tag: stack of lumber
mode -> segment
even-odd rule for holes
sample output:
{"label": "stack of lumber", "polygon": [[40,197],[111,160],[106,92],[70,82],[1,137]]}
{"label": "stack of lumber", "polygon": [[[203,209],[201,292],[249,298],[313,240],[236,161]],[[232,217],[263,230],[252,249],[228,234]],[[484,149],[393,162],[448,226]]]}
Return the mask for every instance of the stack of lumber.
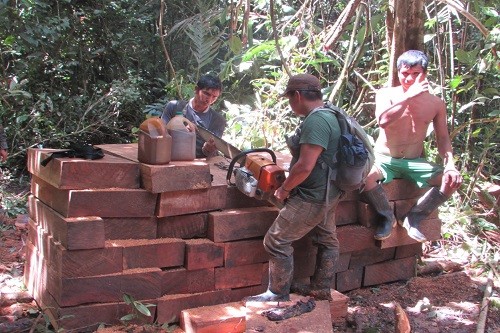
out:
{"label": "stack of lumber", "polygon": [[[186,332],[202,332],[191,327],[206,327],[224,321],[210,320],[206,316],[191,316],[196,308],[239,303],[243,297],[266,291],[268,279],[268,257],[262,245],[262,239],[279,210],[265,202],[246,197],[235,188],[227,185],[226,177],[228,161],[222,158],[209,161],[172,162],[167,165],[149,165],[137,162],[137,144],[99,145],[105,153],[104,159],[86,160],[75,158],[54,158],[45,168],[39,163],[56,150],[46,149],[28,149],[28,169],[32,176],[29,209],[30,218],[25,270],[25,284],[41,307],[46,311],[55,327],[77,332],[91,331],[101,324],[118,324],[123,316],[132,313],[134,309],[123,301],[125,293],[141,303],[156,305],[149,308],[153,316],[140,318],[143,323],[181,323]],[[346,319],[348,298],[340,293],[350,290],[409,278],[415,275],[417,256],[421,254],[421,245],[408,237],[399,225],[388,240],[374,241],[374,213],[368,205],[358,200],[356,192],[343,197],[336,214],[336,221],[341,253],[336,269],[336,280],[332,294],[334,304],[327,319],[335,323]],[[397,180],[385,187],[397,216],[402,217],[424,192],[404,180]],[[308,238],[294,243],[295,279],[306,280],[314,273],[315,249]],[[423,232],[429,240],[440,239],[440,223],[436,213],[423,223]],[[278,165],[289,162],[289,156],[279,156]],[[224,332],[215,327],[213,332]]]}

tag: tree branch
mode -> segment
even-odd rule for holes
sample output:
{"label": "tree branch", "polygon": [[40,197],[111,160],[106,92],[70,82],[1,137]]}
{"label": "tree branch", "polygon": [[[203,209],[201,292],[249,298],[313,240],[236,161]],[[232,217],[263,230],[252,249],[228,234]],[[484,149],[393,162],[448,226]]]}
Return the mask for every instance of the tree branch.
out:
{"label": "tree branch", "polygon": [[292,74],[287,64],[282,52],[281,48],[279,44],[279,39],[277,33],[275,17],[274,8],[274,0],[270,0],[270,14],[272,27],[273,31],[273,35],[275,43],[276,48],[280,57],[283,66],[288,75],[288,76],[292,76]]}
{"label": "tree branch", "polygon": [[176,87],[179,99],[183,98],[181,90],[179,85],[176,79],[176,74],[167,49],[164,41],[163,26],[163,15],[165,8],[165,4],[164,0],[160,0],[160,12],[158,26],[160,39],[160,43],[162,47],[164,54],[166,60],[172,74],[173,80]]}

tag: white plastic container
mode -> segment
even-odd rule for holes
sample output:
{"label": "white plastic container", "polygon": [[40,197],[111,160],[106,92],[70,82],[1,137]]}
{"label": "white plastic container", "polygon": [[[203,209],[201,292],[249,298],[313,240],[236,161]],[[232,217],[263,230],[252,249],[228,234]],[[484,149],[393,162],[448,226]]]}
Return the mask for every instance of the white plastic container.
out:
{"label": "white plastic container", "polygon": [[184,117],[181,112],[178,112],[166,125],[167,130],[172,139],[171,154],[171,161],[193,161],[196,157],[196,133],[188,130],[185,124],[191,124],[189,120]]}

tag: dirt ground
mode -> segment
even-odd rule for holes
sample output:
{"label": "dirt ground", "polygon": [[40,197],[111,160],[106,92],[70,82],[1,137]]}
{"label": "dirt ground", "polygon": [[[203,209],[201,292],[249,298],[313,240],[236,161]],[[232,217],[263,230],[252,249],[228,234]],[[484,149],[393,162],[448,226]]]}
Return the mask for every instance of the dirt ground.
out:
{"label": "dirt ground", "polygon": [[[431,250],[425,250],[419,276],[404,282],[399,282],[351,291],[345,294],[350,298],[348,316],[345,325],[334,327],[334,332],[379,333],[395,332],[396,318],[394,310],[395,304],[399,304],[407,315],[412,333],[444,333],[453,332],[468,333],[476,332],[477,324],[487,279],[480,269],[472,269],[464,262],[449,257],[438,247]],[[0,332],[52,332],[36,304],[26,291],[22,281],[24,262],[24,247],[27,230],[27,217],[20,216],[16,219],[1,217],[3,221],[0,226]],[[500,333],[500,302],[499,298],[500,284],[497,278],[494,282],[493,295],[489,302],[485,333]],[[150,327],[119,327],[107,328],[102,332],[168,332],[156,326]]]}

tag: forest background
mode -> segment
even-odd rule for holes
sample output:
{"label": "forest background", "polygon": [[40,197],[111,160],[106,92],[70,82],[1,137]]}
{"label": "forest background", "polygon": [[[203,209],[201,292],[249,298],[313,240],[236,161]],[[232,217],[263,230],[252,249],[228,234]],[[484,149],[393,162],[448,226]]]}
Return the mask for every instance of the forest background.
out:
{"label": "forest background", "polygon": [[[444,220],[444,242],[466,250],[471,262],[482,264],[499,260],[499,176],[500,62],[497,50],[500,44],[500,1],[416,0],[352,0],[348,1],[314,0],[166,0],[144,1],[122,0],[111,1],[79,0],[1,0],[0,5],[0,44],[1,48],[0,101],[0,120],[7,133],[10,154],[7,162],[1,165],[3,173],[0,188],[3,212],[12,217],[26,212],[29,177],[26,168],[27,148],[66,148],[73,142],[104,144],[137,142],[138,127],[147,117],[158,116],[167,100],[191,97],[199,75],[211,72],[223,79],[224,90],[215,107],[225,115],[229,125],[223,138],[240,148],[267,147],[277,151],[286,150],[284,135],[294,129],[299,119],[294,117],[285,100],[278,97],[291,74],[309,72],[321,78],[325,97],[354,115],[374,139],[378,135],[374,114],[374,92],[394,80],[394,40],[420,37],[418,44],[430,57],[429,76],[430,86],[447,104],[449,125],[457,166],[464,176],[464,185],[440,211],[449,217]],[[417,14],[408,10],[405,17],[391,16],[395,6],[412,2],[423,8]],[[431,133],[426,149],[427,156],[439,162]],[[416,19],[419,31],[401,28],[398,24]]]}

